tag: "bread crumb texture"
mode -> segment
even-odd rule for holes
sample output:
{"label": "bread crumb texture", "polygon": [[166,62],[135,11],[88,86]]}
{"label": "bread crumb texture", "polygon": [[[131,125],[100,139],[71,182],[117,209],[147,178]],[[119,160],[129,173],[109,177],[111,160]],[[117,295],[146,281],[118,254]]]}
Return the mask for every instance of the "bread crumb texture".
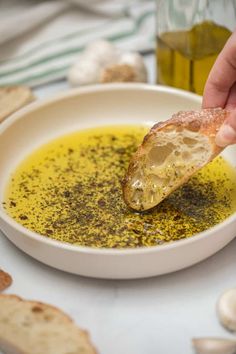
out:
{"label": "bread crumb texture", "polygon": [[34,95],[30,88],[22,86],[8,86],[6,87],[0,87],[0,122],[7,118],[10,115],[22,107],[36,99]]}
{"label": "bread crumb texture", "polygon": [[215,109],[207,109],[199,111],[182,111],[176,114],[170,120],[156,124],[145,137],[141,145],[132,158],[123,184],[124,198],[127,204],[133,209],[142,211],[152,208],[158,204],[181,185],[187,181],[190,177],[220,153],[223,149],[215,145],[215,136],[219,128],[227,116],[227,112],[219,108]]}
{"label": "bread crumb texture", "polygon": [[14,295],[0,295],[0,348],[4,353],[25,354],[97,354],[90,340],[88,334],[75,325],[71,318],[55,307],[35,301],[26,301]]}

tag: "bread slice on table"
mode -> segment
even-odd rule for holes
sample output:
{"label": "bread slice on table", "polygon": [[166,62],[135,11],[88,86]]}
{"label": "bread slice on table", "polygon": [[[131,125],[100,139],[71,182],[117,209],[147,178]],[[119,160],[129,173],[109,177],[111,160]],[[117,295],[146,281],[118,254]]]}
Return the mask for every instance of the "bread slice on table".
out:
{"label": "bread slice on table", "polygon": [[8,288],[12,283],[12,279],[11,275],[7,273],[1,269],[0,270],[0,292],[1,292]]}
{"label": "bread slice on table", "polygon": [[13,295],[0,295],[0,349],[6,354],[96,354],[96,351],[90,341],[87,333],[76,326],[68,316],[58,309],[52,306],[38,302],[21,300],[21,298]]}
{"label": "bread slice on table", "polygon": [[35,98],[30,88],[22,86],[7,86],[5,87],[0,87],[0,122],[2,121],[14,112],[16,111],[27,104],[33,101]]}
{"label": "bread slice on table", "polygon": [[147,210],[155,206],[186,181],[196,172],[219,154],[223,149],[215,144],[215,136],[220,127],[230,113],[220,108],[214,109],[204,109],[200,111],[182,111],[173,115],[171,119],[157,124],[153,126],[132,158],[126,175],[123,182],[123,191],[124,199],[128,206],[135,210],[142,211]]}

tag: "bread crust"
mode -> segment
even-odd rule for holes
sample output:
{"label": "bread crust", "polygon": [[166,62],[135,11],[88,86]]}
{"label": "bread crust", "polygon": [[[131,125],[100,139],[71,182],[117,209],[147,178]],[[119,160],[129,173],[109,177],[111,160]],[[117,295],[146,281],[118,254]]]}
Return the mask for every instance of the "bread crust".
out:
{"label": "bread crust", "polygon": [[[155,146],[155,142],[160,132],[164,133],[174,129],[176,130],[176,134],[184,129],[199,134],[199,136],[204,136],[208,139],[210,148],[210,157],[206,160],[204,165],[216,157],[224,148],[217,146],[215,142],[215,137],[220,127],[227,118],[229,114],[229,112],[221,108],[213,108],[211,109],[205,109],[198,111],[181,111],[175,114],[168,120],[155,124],[144,138],[142,143],[138,148],[131,160],[126,174],[122,184],[123,192],[123,196],[126,203],[130,208],[140,211],[150,209],[145,207],[141,204],[137,205],[133,202],[132,197],[133,193],[132,180],[137,171],[144,169],[145,158],[150,147],[151,146]],[[160,201],[170,194],[174,190],[187,181],[199,168],[198,168],[191,173],[186,175],[176,182],[175,188],[170,190]],[[150,207],[151,209],[154,205]]]}
{"label": "bread crust", "polygon": [[0,292],[4,291],[7,288],[12,284],[12,279],[11,275],[7,273],[1,269],[0,270]]}

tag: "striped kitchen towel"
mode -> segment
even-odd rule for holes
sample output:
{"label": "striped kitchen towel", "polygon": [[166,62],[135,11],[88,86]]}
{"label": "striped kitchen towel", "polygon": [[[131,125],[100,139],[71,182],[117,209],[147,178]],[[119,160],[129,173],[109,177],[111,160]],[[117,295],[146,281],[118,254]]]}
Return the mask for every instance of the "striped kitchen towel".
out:
{"label": "striped kitchen towel", "polygon": [[64,0],[45,1],[25,0],[1,0],[0,5],[0,86],[22,84],[33,87],[60,79],[65,78],[69,67],[76,59],[87,44],[95,40],[102,38],[108,39],[124,50],[135,50],[143,52],[154,48],[155,36],[155,0]]}

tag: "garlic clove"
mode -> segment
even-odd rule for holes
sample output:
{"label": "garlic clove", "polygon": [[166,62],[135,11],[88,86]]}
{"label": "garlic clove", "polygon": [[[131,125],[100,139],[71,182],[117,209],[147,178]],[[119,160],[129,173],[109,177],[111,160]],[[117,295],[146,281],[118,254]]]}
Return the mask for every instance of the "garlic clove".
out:
{"label": "garlic clove", "polygon": [[221,323],[224,327],[230,331],[236,332],[236,288],[228,290],[222,294],[217,303],[217,313]]}
{"label": "garlic clove", "polygon": [[84,52],[84,54],[88,60],[89,59],[96,61],[99,64],[101,68],[104,68],[105,66],[114,64],[118,62],[120,57],[120,50],[110,42],[105,40],[99,40],[89,44],[86,48]]}
{"label": "garlic clove", "polygon": [[85,55],[81,55],[79,59],[77,61],[69,70],[67,77],[68,80],[70,85],[73,86],[87,85],[91,84],[96,83],[99,81],[100,73],[101,69],[99,63],[93,60],[88,60]]}
{"label": "garlic clove", "polygon": [[193,346],[197,354],[236,354],[236,342],[235,340],[231,340],[218,338],[194,338],[192,341]]}
{"label": "garlic clove", "polygon": [[129,65],[134,68],[134,69],[136,73],[136,80],[134,81],[141,82],[147,82],[148,77],[147,76],[147,71],[143,58],[139,53],[131,52],[127,52],[122,54],[121,54],[119,62],[119,64],[125,64]]}

